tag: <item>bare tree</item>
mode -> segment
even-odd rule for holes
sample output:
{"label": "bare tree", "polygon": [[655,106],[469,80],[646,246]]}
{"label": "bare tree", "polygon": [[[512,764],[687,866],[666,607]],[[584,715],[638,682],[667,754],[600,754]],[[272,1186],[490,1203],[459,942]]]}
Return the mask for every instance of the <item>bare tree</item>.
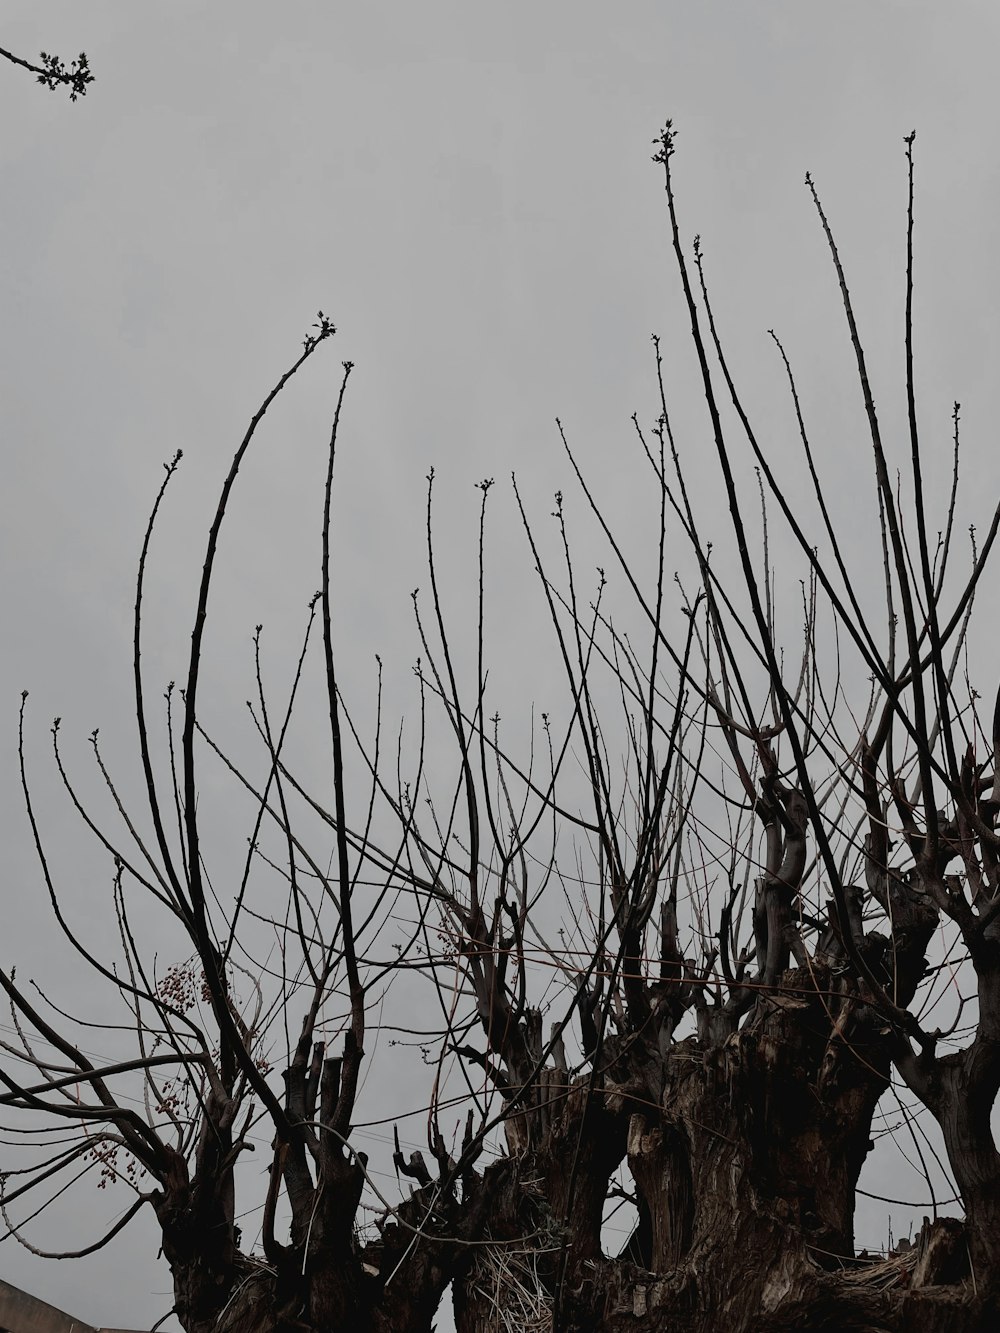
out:
{"label": "bare tree", "polygon": [[[21,1211],[40,1190],[90,1167],[135,1192],[129,1210],[81,1253],[108,1243],[144,1205],[154,1209],[186,1332],[345,1329],[400,1333],[428,1330],[449,1287],[460,1333],[514,1330],[972,1329],[994,1327],[1000,1256],[1000,1164],[989,1121],[1000,1081],[1000,704],[985,718],[966,666],[974,603],[996,537],[1000,508],[967,557],[958,555],[958,405],[950,492],[927,495],[913,371],[913,135],[908,138],[905,349],[908,447],[904,479],[886,450],[843,265],[813,181],[806,181],[832,257],[870,438],[875,497],[880,524],[869,550],[850,550],[838,526],[789,357],[773,338],[808,481],[801,493],[775,470],[746,412],[714,317],[702,250],[682,245],[673,182],[674,135],[669,123],[656,143],[669,224],[725,504],[700,513],[674,440],[665,367],[654,339],[658,407],[654,427],[633,426],[654,526],[649,568],[635,566],[559,427],[582,506],[603,533],[611,572],[582,588],[563,495],[554,508],[556,564],[516,485],[513,491],[566,686],[561,710],[534,720],[526,754],[506,744],[486,686],[488,480],[481,485],[478,607],[465,617],[475,669],[464,681],[435,568],[430,476],[427,495],[428,605],[415,595],[418,706],[411,744],[363,731],[339,689],[331,588],[333,471],[351,363],[345,362],[330,435],[322,512],[322,567],[289,694],[277,708],[262,684],[250,711],[263,754],[263,777],[233,759],[198,710],[204,636],[221,530],[243,460],[273,399],[335,333],[322,313],[299,357],[262,402],[236,452],[209,532],[184,690],[167,689],[163,748],[155,740],[143,668],[144,582],[157,513],[180,456],[168,465],[139,559],[134,626],[135,715],[145,789],[140,810],[122,795],[93,735],[94,757],[122,824],[109,833],[71,783],[53,727],[54,758],[70,799],[111,862],[117,961],[97,957],[68,924],[29,784],[22,715],[23,796],[57,925],[124,1009],[132,1045],[95,1063],[71,1017],[0,972],[19,1039],[4,1046],[1,1099],[55,1149],[3,1177],[3,1212],[12,1233],[31,1243]],[[965,1218],[929,1222],[914,1247],[875,1261],[854,1255],[855,1188],[893,1072],[939,1125]],[[359,1144],[360,1130],[411,1108],[367,1104],[361,1078],[377,1037],[404,1029],[425,1053],[426,1149],[391,1154],[402,1188],[389,1195]],[[255,809],[248,853],[216,847],[199,806],[199,776],[209,764],[226,771]],[[322,681],[330,776],[319,793],[303,781],[289,741],[314,655]],[[628,1201],[636,1230],[620,1254],[601,1243],[607,1212]],[[271,1145],[263,1178],[242,1166],[256,1134]],[[259,1208],[260,1251],[243,1245],[238,1217]],[[671,555],[682,545],[690,574],[674,582]],[[739,479],[749,455],[759,486],[748,493]],[[427,1014],[412,1014],[416,986],[427,986]],[[165,971],[155,949],[183,941]],[[122,1095],[143,1079],[142,1110]]]}

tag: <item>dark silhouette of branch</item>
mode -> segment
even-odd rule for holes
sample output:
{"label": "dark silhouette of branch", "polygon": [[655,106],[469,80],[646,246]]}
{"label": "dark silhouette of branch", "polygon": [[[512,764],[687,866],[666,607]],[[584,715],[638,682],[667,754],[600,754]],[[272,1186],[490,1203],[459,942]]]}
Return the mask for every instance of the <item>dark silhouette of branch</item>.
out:
{"label": "dark silhouette of branch", "polygon": [[41,52],[39,57],[40,63],[36,65],[0,47],[0,56],[36,75],[36,81],[51,90],[63,87],[68,89],[71,102],[86,95],[88,86],[95,81],[84,51],[68,66],[58,55]]}

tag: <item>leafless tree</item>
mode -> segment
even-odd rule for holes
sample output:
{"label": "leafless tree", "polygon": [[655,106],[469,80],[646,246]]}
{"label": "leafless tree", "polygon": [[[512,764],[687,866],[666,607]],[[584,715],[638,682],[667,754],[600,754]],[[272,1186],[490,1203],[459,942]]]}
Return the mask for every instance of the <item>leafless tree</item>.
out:
{"label": "leafless tree", "polygon": [[[841,533],[789,357],[773,338],[807,484],[789,484],[755,434],[716,325],[701,246],[683,246],[674,193],[674,134],[668,122],[655,151],[724,504],[700,513],[675,442],[667,374],[655,339],[656,422],[633,430],[653,532],[652,559],[636,564],[559,428],[579,502],[604,534],[610,572],[582,588],[564,496],[555,497],[554,562],[527,500],[513,491],[565,683],[562,708],[533,721],[526,754],[507,744],[487,690],[487,481],[481,484],[478,606],[462,618],[475,668],[465,681],[438,581],[427,479],[427,602],[415,596],[418,708],[405,745],[381,716],[367,735],[339,689],[331,588],[333,475],[351,364],[345,363],[329,441],[322,513],[322,567],[289,694],[277,708],[262,684],[250,711],[264,758],[261,779],[231,757],[198,708],[204,637],[219,538],[243,460],[272,401],[335,333],[322,314],[298,358],[260,405],[232,461],[209,533],[184,689],[167,689],[163,748],[154,739],[143,666],[144,583],[157,514],[178,460],[169,463],[138,560],[133,676],[144,799],[125,799],[93,736],[95,761],[122,823],[109,833],[72,783],[53,727],[54,758],[70,799],[112,866],[116,961],[92,953],[67,921],[29,779],[21,706],[25,806],[57,925],[125,1010],[132,1046],[101,1063],[89,1058],[78,1021],[1,972],[18,1038],[4,1044],[2,1101],[53,1150],[4,1176],[2,1204],[9,1231],[31,1244],[24,1212],[39,1192],[88,1168],[133,1190],[132,1206],[82,1253],[108,1243],[142,1207],[154,1209],[186,1333],[337,1329],[393,1333],[427,1330],[450,1287],[459,1332],[993,1328],[1000,1263],[1000,1164],[989,1121],[1000,1081],[1000,706],[985,716],[966,666],[972,615],[1000,517],[960,555],[957,404],[951,491],[928,494],[913,372],[913,135],[908,138],[905,347],[908,446],[901,476],[885,445],[844,268],[814,183],[806,180],[833,261],[869,437],[849,466],[873,477],[879,525],[861,553]],[[940,1127],[965,1219],[936,1218],[912,1248],[874,1261],[854,1255],[855,1189],[893,1073]],[[386,1189],[362,1149],[361,1130],[411,1110],[366,1099],[361,1075],[404,1027],[425,1052],[426,1149],[391,1154],[401,1189]],[[322,678],[329,778],[318,793],[303,781],[288,742],[314,655]],[[226,772],[255,809],[249,852],[214,845],[198,801],[207,765]],[[605,1217],[628,1200],[636,1230],[619,1254],[601,1242]],[[151,913],[160,939],[184,941],[165,971],[148,938]],[[255,1135],[271,1145],[262,1177],[243,1166]],[[258,1207],[260,1249],[243,1242],[237,1218]],[[138,1111],[126,1095],[142,1079],[146,1098]],[[412,1010],[417,986],[426,985],[427,1014]],[[742,486],[749,457],[759,485]],[[278,945],[264,958],[260,930]]]}

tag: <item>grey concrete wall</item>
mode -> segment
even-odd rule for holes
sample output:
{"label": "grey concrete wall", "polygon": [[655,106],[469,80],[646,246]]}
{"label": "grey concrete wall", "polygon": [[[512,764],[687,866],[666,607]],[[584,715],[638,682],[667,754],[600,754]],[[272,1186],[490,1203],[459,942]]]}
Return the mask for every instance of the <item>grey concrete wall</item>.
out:
{"label": "grey concrete wall", "polygon": [[0,1333],[86,1333],[140,1333],[132,1330],[96,1330],[88,1324],[0,1279]]}
{"label": "grey concrete wall", "polygon": [[10,1333],[97,1333],[90,1325],[5,1282],[0,1279],[0,1327]]}

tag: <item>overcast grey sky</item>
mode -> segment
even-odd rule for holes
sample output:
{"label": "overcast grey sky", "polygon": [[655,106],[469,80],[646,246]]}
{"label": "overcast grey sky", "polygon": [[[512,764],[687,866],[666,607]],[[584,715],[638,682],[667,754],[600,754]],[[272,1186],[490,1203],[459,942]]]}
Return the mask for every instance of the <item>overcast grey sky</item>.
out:
{"label": "overcast grey sky", "polygon": [[[413,659],[408,595],[418,579],[424,474],[437,468],[440,540],[460,595],[474,543],[473,482],[512,471],[543,510],[567,474],[552,419],[562,416],[583,458],[624,513],[635,484],[628,418],[655,414],[649,334],[658,330],[683,367],[684,328],[667,250],[661,174],[650,162],[651,140],[668,115],[679,129],[676,177],[685,234],[702,233],[725,336],[752,403],[768,422],[788,409],[767,329],[781,332],[817,413],[848,428],[858,407],[829,262],[802,180],[813,171],[848,265],[881,403],[900,389],[905,132],[918,130],[918,361],[924,418],[946,452],[951,401],[961,399],[972,504],[1000,487],[995,435],[998,328],[996,77],[1000,8],[967,0],[714,0],[365,3],[7,0],[0,44],[22,55],[87,51],[98,82],[77,105],[0,66],[3,470],[1,504],[4,963],[44,976],[46,911],[17,790],[14,748],[19,691],[30,687],[35,761],[43,793],[48,719],[59,712],[83,762],[90,728],[127,739],[133,566],[162,460],[186,451],[158,542],[148,654],[153,683],[181,674],[208,507],[246,422],[322,307],[340,327],[334,354],[314,363],[275,415],[241,484],[225,551],[208,700],[247,698],[249,630],[264,619],[279,642],[315,586],[315,488],[341,358],[355,360],[339,470],[339,636],[361,682],[374,652]],[[141,1326],[162,1315],[172,1299],[152,1226],[139,1222],[112,1248],[82,1263],[41,1264],[10,1240],[0,1245],[0,1274],[97,1324]],[[107,879],[74,872],[78,830],[61,803],[46,818],[76,911],[106,902]],[[501,613],[514,609],[529,570],[506,489],[494,519],[510,577],[496,589]],[[57,1215],[33,1234],[39,1243],[85,1243],[88,1218]],[[532,693],[532,654],[526,643],[510,662],[511,689]],[[859,1242],[879,1243],[884,1213],[864,1210]],[[908,1197],[921,1186],[897,1164],[883,1180]]]}

